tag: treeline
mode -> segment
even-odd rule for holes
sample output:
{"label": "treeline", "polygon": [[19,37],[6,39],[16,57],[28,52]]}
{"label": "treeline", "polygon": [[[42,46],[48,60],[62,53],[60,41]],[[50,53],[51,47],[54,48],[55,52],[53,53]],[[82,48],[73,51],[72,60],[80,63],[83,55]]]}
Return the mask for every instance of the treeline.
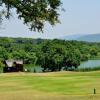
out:
{"label": "treeline", "polygon": [[60,71],[62,68],[66,70],[73,70],[77,68],[83,60],[84,61],[85,61],[89,59],[99,59],[100,57],[100,43],[94,43],[82,42],[74,41],[56,40],[58,39],[50,40],[37,39],[25,38],[11,38],[3,37],[1,38],[0,39],[0,64],[1,68],[3,66],[3,62],[4,60],[13,59],[23,60],[24,62],[24,64],[29,64],[38,65],[42,67],[43,69],[43,71]]}

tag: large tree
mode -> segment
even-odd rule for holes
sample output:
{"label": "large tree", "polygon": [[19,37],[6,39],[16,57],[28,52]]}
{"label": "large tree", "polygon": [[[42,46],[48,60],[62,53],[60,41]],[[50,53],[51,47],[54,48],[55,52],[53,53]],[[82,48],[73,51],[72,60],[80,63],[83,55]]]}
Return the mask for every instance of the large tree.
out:
{"label": "large tree", "polygon": [[65,47],[59,44],[59,45],[53,42],[53,43],[49,41],[45,42],[42,44],[40,52],[39,51],[37,55],[38,57],[38,64],[40,64],[43,69],[43,71],[53,71],[51,72],[56,71],[60,71],[63,66],[63,62],[65,51]]}
{"label": "large tree", "polygon": [[43,31],[44,26],[45,22],[49,22],[52,25],[54,25],[59,22],[59,18],[58,20],[59,15],[58,10],[59,10],[62,3],[61,4],[61,0],[0,0],[0,5],[2,8],[3,4],[4,4],[6,8],[6,11],[3,11],[3,14],[6,15],[6,16],[8,19],[11,13],[10,14],[10,10],[13,8],[15,8],[18,15],[18,18],[23,19],[25,24],[29,25],[31,30],[38,31]]}

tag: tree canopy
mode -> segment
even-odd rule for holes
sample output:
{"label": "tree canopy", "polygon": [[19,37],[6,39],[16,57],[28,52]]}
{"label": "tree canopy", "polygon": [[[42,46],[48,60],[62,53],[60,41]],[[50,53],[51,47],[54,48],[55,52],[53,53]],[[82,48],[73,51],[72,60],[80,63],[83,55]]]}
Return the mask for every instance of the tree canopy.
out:
{"label": "tree canopy", "polygon": [[2,66],[3,61],[6,60],[11,60],[9,59],[18,60],[23,60],[25,65],[30,65],[30,69],[35,66],[42,66],[40,67],[44,70],[42,71],[59,71],[64,69],[65,70],[73,70],[77,69],[81,62],[86,61],[89,59],[100,59],[100,43],[92,43],[82,42],[74,41],[56,40],[58,39],[50,40],[35,39],[27,38],[6,38],[0,37],[0,65]]}
{"label": "tree canopy", "polygon": [[[0,6],[3,7],[3,3],[5,5],[6,9],[6,10],[5,12],[4,10],[0,12],[2,13],[7,17],[5,18],[9,18],[10,14],[11,14],[10,11],[13,8],[15,8],[18,15],[19,20],[20,19],[23,19],[24,23],[25,24],[29,25],[31,30],[38,31],[40,32],[41,30],[42,32],[45,24],[45,22],[49,22],[52,25],[54,25],[59,22],[59,16],[60,14],[58,12],[60,9],[62,2],[61,4],[61,0],[0,0]],[[0,20],[1,18],[1,13],[0,15]]]}

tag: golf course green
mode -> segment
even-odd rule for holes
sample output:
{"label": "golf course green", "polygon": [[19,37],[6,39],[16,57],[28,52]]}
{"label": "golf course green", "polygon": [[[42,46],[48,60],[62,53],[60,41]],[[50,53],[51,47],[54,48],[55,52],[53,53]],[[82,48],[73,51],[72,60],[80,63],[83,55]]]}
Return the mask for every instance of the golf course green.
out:
{"label": "golf course green", "polygon": [[[0,74],[0,100],[100,100],[100,71],[94,71],[92,72],[64,72],[46,73],[9,73],[5,73]],[[94,94],[94,87],[96,90],[96,94]]]}

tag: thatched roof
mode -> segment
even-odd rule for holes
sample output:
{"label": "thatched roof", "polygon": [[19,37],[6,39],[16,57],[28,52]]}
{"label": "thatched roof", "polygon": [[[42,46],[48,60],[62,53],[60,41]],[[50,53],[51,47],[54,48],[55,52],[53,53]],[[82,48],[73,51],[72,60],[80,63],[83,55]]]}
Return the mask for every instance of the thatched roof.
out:
{"label": "thatched roof", "polygon": [[17,64],[23,64],[23,61],[21,60],[20,60],[13,61]]}
{"label": "thatched roof", "polygon": [[8,67],[12,67],[13,65],[13,61],[11,60],[6,60],[5,62]]}
{"label": "thatched roof", "polygon": [[21,60],[6,60],[4,61],[8,68],[9,67],[13,67],[14,62],[15,64],[19,64],[22,65],[23,63],[23,61]]}

